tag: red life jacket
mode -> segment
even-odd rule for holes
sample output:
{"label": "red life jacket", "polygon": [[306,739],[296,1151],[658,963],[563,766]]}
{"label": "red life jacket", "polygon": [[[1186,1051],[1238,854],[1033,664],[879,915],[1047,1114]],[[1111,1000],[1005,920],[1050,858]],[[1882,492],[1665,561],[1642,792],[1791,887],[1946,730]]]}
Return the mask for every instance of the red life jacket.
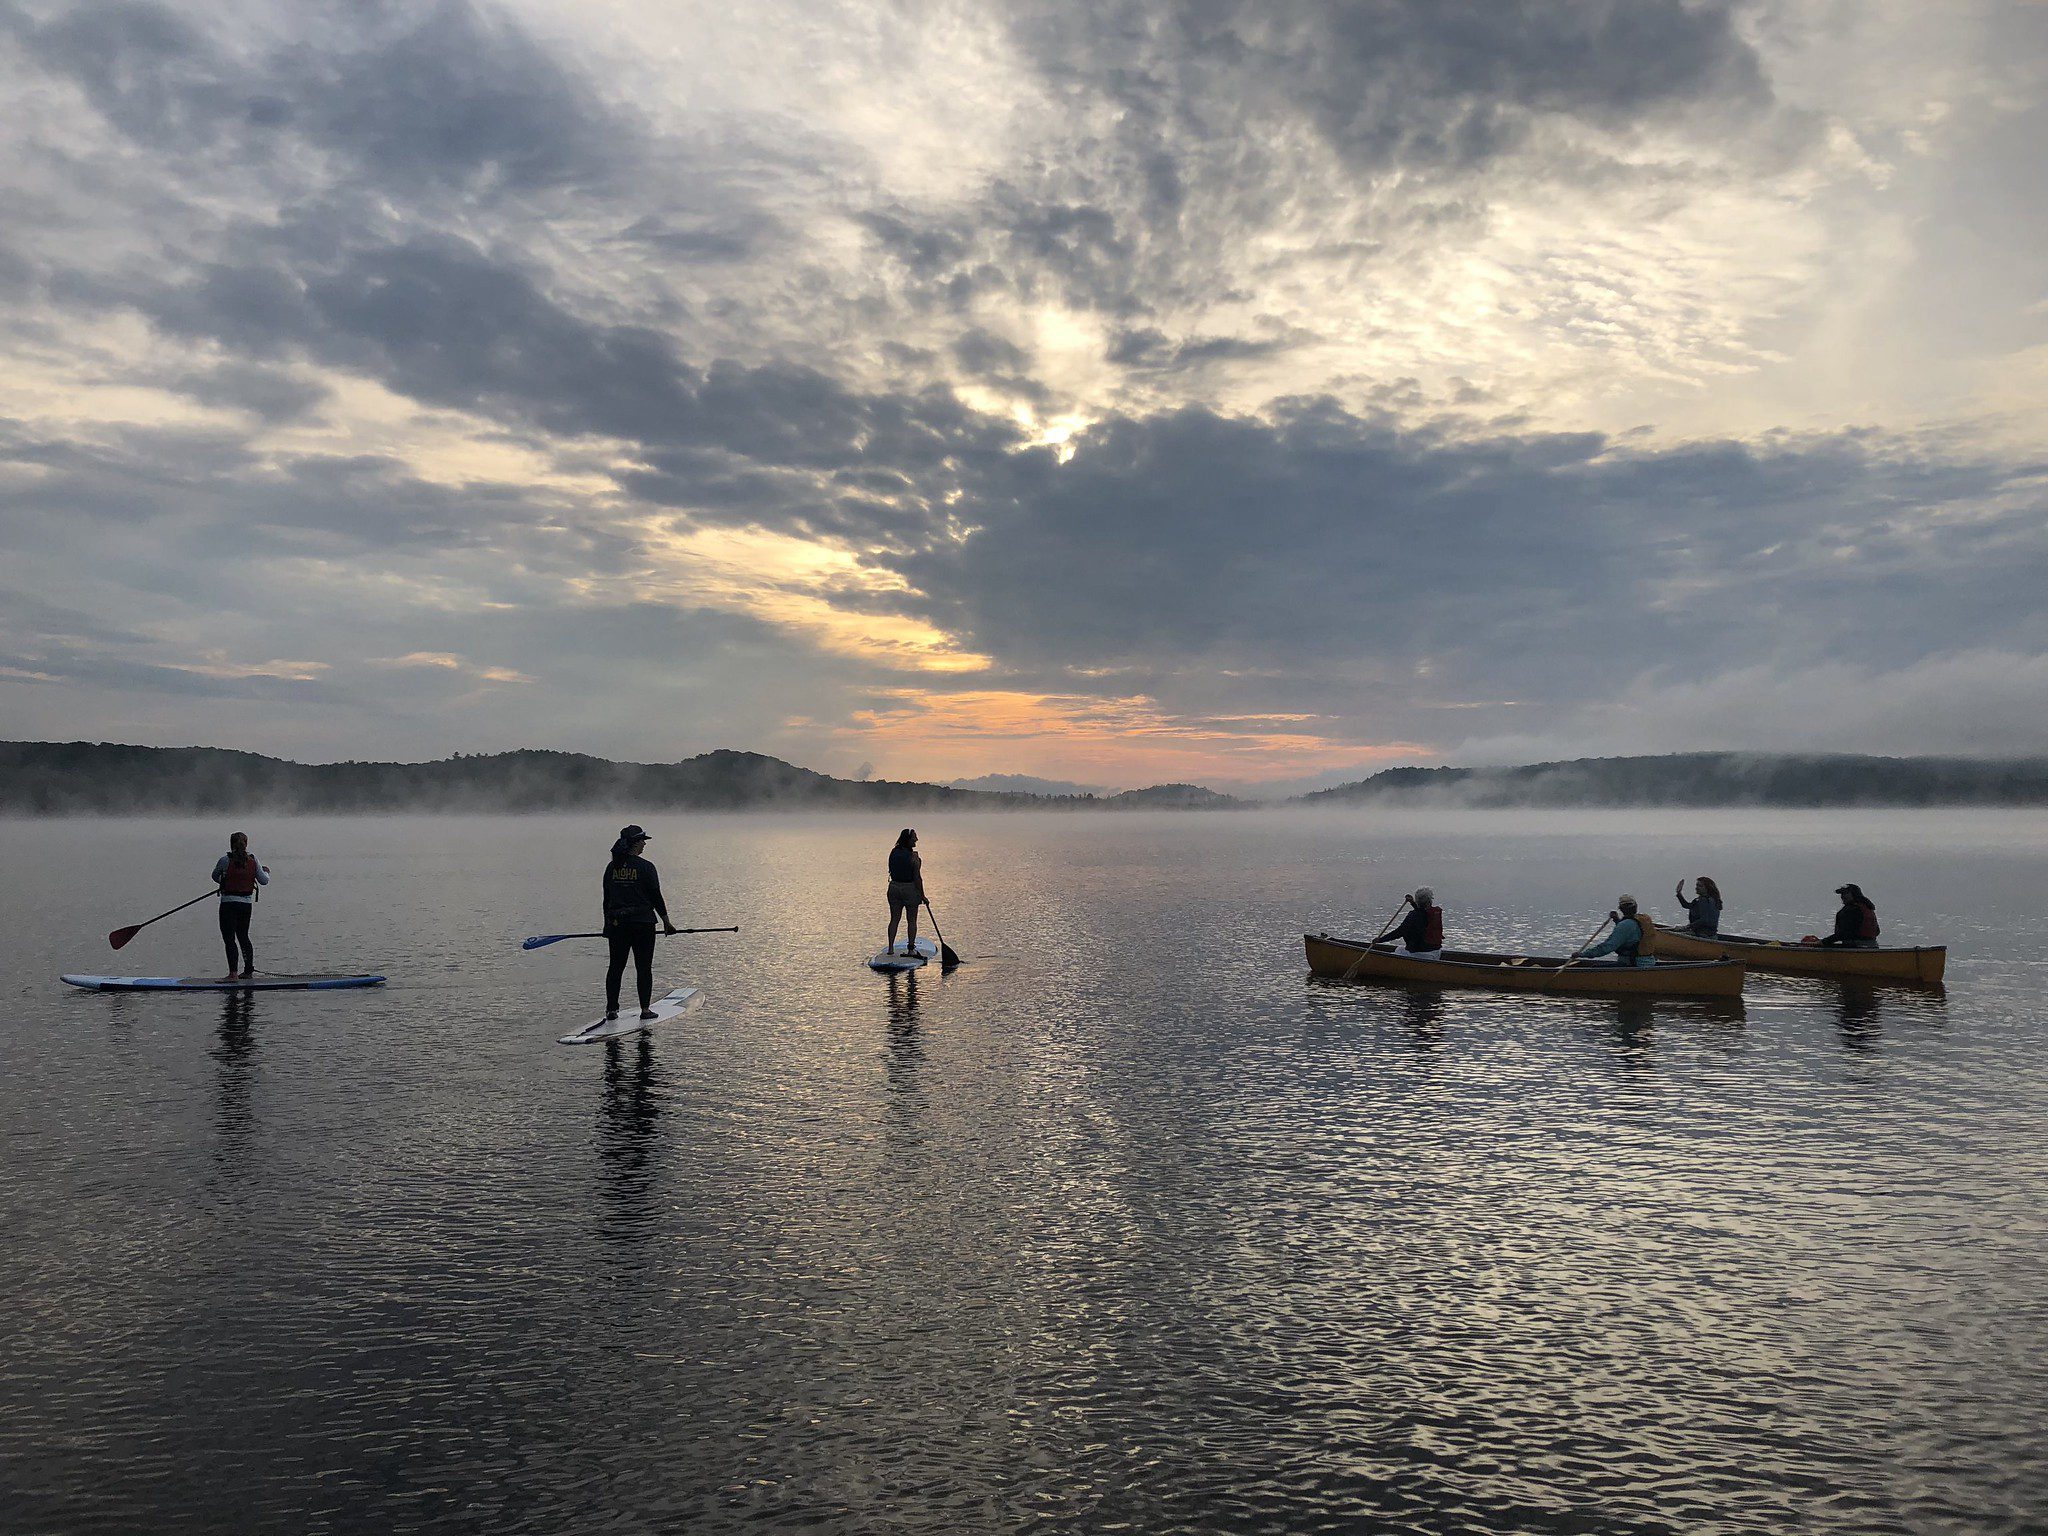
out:
{"label": "red life jacket", "polygon": [[1443,942],[1443,912],[1441,907],[1433,904],[1424,910],[1425,927],[1424,936],[1424,948],[1427,952],[1441,949]]}
{"label": "red life jacket", "polygon": [[1874,905],[1866,900],[1859,903],[1859,922],[1858,939],[1874,941],[1879,935],[1880,927]]}
{"label": "red life jacket", "polygon": [[238,861],[235,855],[230,854],[221,878],[219,888],[222,894],[243,895],[253,895],[257,889],[258,883],[259,863],[253,855],[246,854]]}

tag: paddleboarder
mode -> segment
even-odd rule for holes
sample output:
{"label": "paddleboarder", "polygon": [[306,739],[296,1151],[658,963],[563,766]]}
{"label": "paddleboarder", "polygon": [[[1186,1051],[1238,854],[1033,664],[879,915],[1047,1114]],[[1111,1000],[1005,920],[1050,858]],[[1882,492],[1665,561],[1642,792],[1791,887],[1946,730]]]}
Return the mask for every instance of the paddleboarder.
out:
{"label": "paddleboarder", "polygon": [[624,967],[629,954],[635,963],[641,1019],[654,1019],[652,961],[658,918],[661,932],[671,935],[678,933],[669,918],[655,865],[642,856],[650,836],[636,823],[621,828],[603,877],[604,927],[609,946],[609,961],[606,976],[606,1019],[617,1019]]}
{"label": "paddleboarder", "polygon": [[250,978],[253,974],[253,952],[250,925],[258,889],[270,883],[270,873],[249,850],[248,834],[238,831],[231,834],[229,852],[219,858],[210,877],[219,888],[219,927],[226,953],[227,971],[224,982]]}
{"label": "paddleboarder", "polygon": [[894,950],[899,923],[907,916],[907,949],[913,952],[916,947],[919,909],[924,900],[921,870],[921,857],[916,850],[918,835],[914,829],[903,828],[889,853],[887,897],[889,909],[887,949]]}

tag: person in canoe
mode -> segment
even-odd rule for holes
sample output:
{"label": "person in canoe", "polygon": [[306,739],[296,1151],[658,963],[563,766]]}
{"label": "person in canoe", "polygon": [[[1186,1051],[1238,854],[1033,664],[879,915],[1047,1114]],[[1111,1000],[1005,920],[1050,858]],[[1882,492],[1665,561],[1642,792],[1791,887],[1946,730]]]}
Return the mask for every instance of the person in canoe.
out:
{"label": "person in canoe", "polygon": [[889,912],[887,936],[889,950],[894,948],[899,924],[907,915],[906,947],[914,951],[917,942],[918,912],[924,900],[921,858],[916,849],[918,835],[914,829],[903,828],[889,853],[887,897]]}
{"label": "person in canoe", "polygon": [[1641,953],[1647,936],[1646,928],[1638,915],[1638,905],[1632,896],[1622,895],[1618,900],[1616,910],[1610,913],[1611,928],[1605,940],[1576,952],[1571,958],[1578,960],[1598,959],[1611,955],[1613,964],[1624,966],[1649,967],[1655,964],[1653,957]]}
{"label": "person in canoe", "polygon": [[1880,928],[1875,907],[1856,884],[1851,883],[1837,888],[1836,893],[1843,903],[1836,913],[1833,933],[1818,940],[1819,946],[1876,949]]}
{"label": "person in canoe", "polygon": [[1398,940],[1405,953],[1412,958],[1427,959],[1440,959],[1443,942],[1443,910],[1435,904],[1432,888],[1420,887],[1408,898],[1409,910],[1405,918],[1375,943]]}
{"label": "person in canoe", "polygon": [[1722,898],[1716,882],[1708,876],[1698,876],[1695,880],[1695,896],[1689,900],[1685,895],[1683,879],[1677,884],[1676,898],[1688,913],[1688,922],[1683,932],[1702,937],[1716,937],[1723,908]]}
{"label": "person in canoe", "polygon": [[270,873],[250,851],[247,833],[232,832],[229,851],[218,859],[210,877],[219,888],[219,928],[226,952],[227,970],[224,981],[247,979],[253,975],[253,951],[249,928],[259,887],[270,884]]}
{"label": "person in canoe", "polygon": [[634,962],[642,1019],[656,1018],[651,1005],[653,986],[652,961],[658,918],[661,932],[676,934],[666,908],[656,866],[642,856],[650,836],[635,823],[622,828],[603,876],[604,929],[610,949],[606,980],[606,1019],[616,1019],[625,964],[629,955]]}

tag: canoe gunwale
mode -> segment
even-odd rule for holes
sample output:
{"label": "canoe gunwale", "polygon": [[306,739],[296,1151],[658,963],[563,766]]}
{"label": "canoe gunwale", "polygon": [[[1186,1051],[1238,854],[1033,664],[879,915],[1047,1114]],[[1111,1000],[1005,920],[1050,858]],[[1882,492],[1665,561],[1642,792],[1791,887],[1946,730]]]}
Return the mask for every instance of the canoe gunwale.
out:
{"label": "canoe gunwale", "polygon": [[1946,945],[1917,946],[1839,947],[1730,934],[1699,936],[1680,928],[1652,927],[1648,944],[1653,954],[1669,954],[1674,961],[1703,959],[1714,956],[1738,959],[1753,969],[1777,974],[1864,981],[1886,981],[1935,986],[1944,980],[1947,951]]}
{"label": "canoe gunwale", "polygon": [[1639,997],[1739,997],[1745,968],[1740,960],[1722,959],[1665,962],[1653,967],[1626,967],[1614,965],[1569,965],[1565,957],[1521,956],[1489,952],[1445,950],[1439,960],[1413,960],[1392,947],[1325,934],[1303,934],[1311,973],[1331,979],[1394,982],[1570,996]]}

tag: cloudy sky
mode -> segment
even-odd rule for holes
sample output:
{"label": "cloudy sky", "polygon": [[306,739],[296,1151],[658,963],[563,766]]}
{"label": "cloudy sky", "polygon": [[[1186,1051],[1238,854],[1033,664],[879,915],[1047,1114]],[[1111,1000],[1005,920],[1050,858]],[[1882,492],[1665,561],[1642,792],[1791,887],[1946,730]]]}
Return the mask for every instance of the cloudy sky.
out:
{"label": "cloudy sky", "polygon": [[1297,0],[939,0],[130,2],[0,5],[0,737],[224,744],[320,761],[543,746],[655,761],[726,745],[898,778],[1022,771],[1104,784],[1333,782],[1397,761],[1470,761],[1713,747],[2008,753],[2048,747],[2048,5],[1907,0]]}

